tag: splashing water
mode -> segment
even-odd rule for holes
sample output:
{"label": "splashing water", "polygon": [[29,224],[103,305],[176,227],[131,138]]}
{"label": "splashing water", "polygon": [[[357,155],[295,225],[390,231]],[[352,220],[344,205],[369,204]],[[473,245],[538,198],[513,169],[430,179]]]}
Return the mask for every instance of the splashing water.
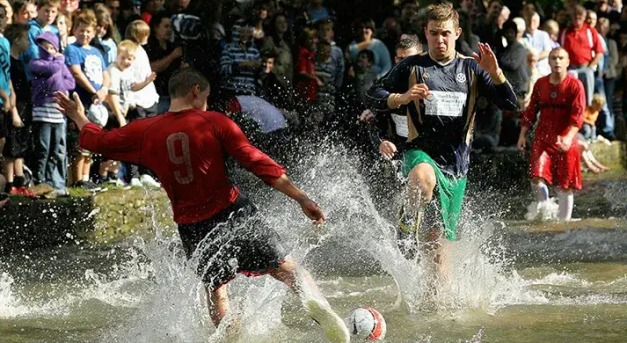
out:
{"label": "splashing water", "polygon": [[[423,263],[406,260],[396,246],[395,219],[401,195],[396,179],[378,180],[389,185],[375,187],[362,171],[367,168],[349,150],[328,145],[302,153],[299,163],[290,170],[290,175],[325,211],[329,220],[320,228],[313,228],[295,203],[264,185],[247,173],[235,172],[235,179],[285,241],[293,259],[312,271],[323,291],[341,316],[355,307],[389,299],[377,305],[384,315],[399,316],[398,306],[393,300],[398,296],[418,322],[432,315],[422,310],[431,275]],[[7,272],[0,275],[0,317],[37,316],[44,308],[47,313],[67,315],[86,301],[97,301],[117,309],[126,309],[122,315],[110,312],[114,318],[98,335],[100,342],[220,342],[225,340],[231,326],[241,327],[234,342],[321,342],[322,335],[306,316],[298,301],[284,285],[269,277],[247,278],[239,276],[229,284],[232,314],[218,329],[214,328],[207,311],[205,291],[195,274],[194,260],[186,261],[179,238],[153,222],[155,237],[149,240],[135,239],[118,248],[126,258],[106,273],[90,268],[83,271],[80,290],[52,300],[38,302],[18,296],[13,278]],[[505,306],[523,304],[544,304],[555,301],[557,295],[533,288],[542,284],[558,285],[571,283],[586,288],[586,283],[567,273],[550,275],[534,281],[520,275],[506,258],[497,236],[504,226],[492,217],[497,210],[472,196],[465,209],[461,241],[449,243],[442,262],[451,277],[439,281],[437,307],[453,317],[469,310],[492,315]],[[608,302],[588,295],[560,300],[562,304]],[[485,334],[481,329],[466,336],[469,342],[480,342]],[[428,335],[416,333],[411,339],[422,342],[435,341]]]}
{"label": "splashing water", "polygon": [[16,298],[13,289],[14,280],[11,275],[3,271],[0,275],[0,318],[7,318],[16,317],[24,314],[29,312],[27,307],[23,306],[20,300]]}

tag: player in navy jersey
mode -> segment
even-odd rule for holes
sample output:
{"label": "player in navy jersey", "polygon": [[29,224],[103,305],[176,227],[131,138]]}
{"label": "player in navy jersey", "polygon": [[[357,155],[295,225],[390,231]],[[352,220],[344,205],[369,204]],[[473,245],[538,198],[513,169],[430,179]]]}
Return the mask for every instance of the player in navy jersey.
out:
{"label": "player in navy jersey", "polygon": [[325,217],[321,208],[287,178],[284,169],[250,143],[236,124],[222,113],[206,111],[209,83],[200,73],[184,67],[171,76],[168,87],[171,98],[170,110],[159,116],[135,121],[121,128],[106,131],[87,120],[79,98],[75,93],[72,100],[62,93],[55,94],[59,105],[80,129],[80,147],[102,154],[108,158],[141,165],[153,171],[157,175],[171,202],[176,223],[188,258],[199,257],[198,272],[207,288],[210,316],[217,327],[228,311],[227,283],[239,272],[249,276],[268,274],[283,282],[301,297],[308,313],[322,328],[326,337],[332,342],[343,343],[349,341],[349,332],[342,319],[337,316],[320,292],[308,272],[294,262],[281,245],[279,236],[257,212],[257,208],[230,182],[226,171],[225,158],[231,156],[247,169],[272,186],[298,202],[305,214],[316,223],[322,223]]}
{"label": "player in navy jersey", "polygon": [[[480,55],[465,57],[455,51],[455,42],[461,34],[458,14],[450,5],[433,5],[428,8],[425,32],[428,42],[428,52],[408,57],[399,63],[367,92],[371,108],[384,115],[392,109],[401,108],[394,120],[397,131],[407,137],[403,158],[403,173],[408,179],[408,193],[401,211],[398,235],[406,241],[404,253],[407,258],[414,258],[418,246],[416,240],[435,261],[439,261],[439,239],[442,234],[450,241],[457,240],[457,228],[465,190],[475,115],[476,101],[480,94],[492,99],[501,109],[516,110],[516,95],[504,76],[490,47],[483,43],[479,44]],[[421,223],[424,213],[435,214],[434,207],[438,207],[441,220],[437,220],[435,215],[424,216],[439,222]],[[438,205],[431,201],[435,190],[439,198]]]}

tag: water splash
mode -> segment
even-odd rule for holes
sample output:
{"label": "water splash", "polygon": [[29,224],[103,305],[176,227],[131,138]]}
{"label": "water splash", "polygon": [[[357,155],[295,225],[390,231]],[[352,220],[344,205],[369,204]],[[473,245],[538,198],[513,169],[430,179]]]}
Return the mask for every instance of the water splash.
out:
{"label": "water splash", "polygon": [[[409,312],[427,316],[421,310],[428,285],[428,274],[424,266],[405,259],[395,245],[395,218],[400,197],[399,186],[394,178],[368,179],[364,170],[375,166],[365,165],[348,150],[328,145],[303,152],[298,163],[289,171],[292,178],[322,206],[329,219],[322,228],[316,229],[304,217],[297,205],[277,192],[270,190],[249,174],[240,172],[235,173],[238,182],[289,246],[292,258],[330,281],[319,282],[342,316],[354,307],[377,301],[376,297],[394,298],[396,291],[407,305]],[[47,302],[36,302],[18,295],[11,275],[3,274],[0,280],[0,314],[12,317],[25,314],[34,316],[53,313],[66,315],[86,301],[95,300],[118,309],[128,310],[114,318],[112,326],[104,328],[98,336],[101,342],[217,342],[225,340],[228,324],[215,329],[208,316],[204,291],[194,272],[194,261],[186,261],[178,237],[153,223],[154,238],[148,240],[136,239],[121,247],[125,260],[106,273],[88,268],[81,276],[79,290]],[[468,309],[478,309],[483,313],[493,314],[502,307],[514,304],[543,304],[557,301],[553,295],[533,288],[539,282],[522,278],[507,259],[496,236],[504,227],[495,218],[499,211],[481,201],[481,197],[473,194],[464,215],[461,240],[451,244],[450,253],[443,257],[452,277],[441,285],[436,304],[448,312],[461,313]],[[271,342],[284,341],[319,342],[322,336],[298,308],[298,303],[283,285],[268,277],[254,278],[237,277],[229,286],[232,303],[233,322],[239,322],[242,328],[237,342]],[[347,275],[356,275],[356,279],[389,274],[397,283],[390,281],[357,293],[351,293],[351,283],[343,279]],[[582,302],[608,301],[587,296],[564,298],[563,304]],[[562,277],[544,277],[541,282],[558,285],[566,281],[569,274]],[[380,303],[378,309],[392,313],[396,310],[392,303]],[[478,342],[484,337],[481,330],[469,341]],[[420,336],[419,341],[431,342],[431,336]]]}
{"label": "water splash", "polygon": [[10,318],[19,316],[25,314],[29,312],[29,308],[23,305],[21,300],[17,298],[13,289],[14,285],[14,280],[12,276],[5,272],[0,273],[0,318]]}

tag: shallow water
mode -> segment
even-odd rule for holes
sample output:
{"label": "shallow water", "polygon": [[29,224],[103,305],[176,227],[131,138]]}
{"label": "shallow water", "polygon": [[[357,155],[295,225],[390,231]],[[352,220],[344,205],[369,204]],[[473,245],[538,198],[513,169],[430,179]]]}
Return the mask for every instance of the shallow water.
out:
{"label": "shallow water", "polygon": [[[481,290],[484,297],[475,303],[457,296],[457,303],[444,301],[434,308],[408,310],[394,306],[398,296],[398,290],[393,278],[388,275],[354,276],[328,275],[319,279],[319,284],[340,315],[345,315],[355,306],[370,305],[381,311],[388,323],[387,342],[544,342],[622,342],[627,335],[627,263],[572,263],[511,269],[500,289]],[[55,252],[57,269],[54,276],[46,275],[51,266],[31,259],[16,259],[0,278],[0,342],[193,342],[210,341],[214,331],[201,305],[201,297],[194,280],[185,280],[185,269],[180,273],[179,286],[156,280],[154,273],[131,248],[119,248],[115,253],[91,250],[87,253],[76,248],[65,248]],[[253,278],[238,277],[231,286],[247,329],[239,342],[323,342],[315,326],[305,319],[296,299],[268,277]],[[77,258],[88,259],[90,255],[94,264],[84,263],[82,272],[77,268],[69,268]],[[109,256],[112,262],[125,260],[114,267],[100,263],[103,256]],[[514,293],[497,294],[507,288]],[[41,254],[39,261],[45,261],[47,256]],[[29,274],[20,273],[28,268]]]}
{"label": "shallow water", "polygon": [[[438,282],[438,295],[433,298],[426,297],[427,275],[424,265],[403,259],[394,243],[393,220],[400,195],[392,174],[387,188],[369,183],[359,171],[363,168],[344,151],[331,149],[322,154],[304,154],[298,166],[289,172],[326,210],[329,219],[322,228],[314,229],[304,218],[295,204],[272,192],[244,173],[237,173],[238,181],[256,203],[285,240],[293,258],[312,271],[324,293],[340,315],[345,316],[355,307],[368,305],[378,309],[388,321],[387,342],[624,342],[627,335],[627,260],[615,259],[614,263],[560,263],[559,254],[551,259],[516,259],[520,253],[542,254],[544,249],[517,251],[525,245],[496,238],[506,230],[498,219],[504,210],[496,204],[487,205],[483,197],[471,197],[464,214],[463,239],[450,246],[444,258],[450,278]],[[114,247],[92,247],[81,243],[33,253],[0,257],[0,342],[130,342],[134,343],[223,342],[222,327],[216,332],[208,318],[202,290],[190,266],[183,257],[178,239],[156,227],[156,236],[147,241],[132,238]],[[299,307],[299,300],[270,277],[248,278],[240,276],[231,282],[232,308],[243,328],[237,342],[324,342],[320,332]],[[594,242],[592,235],[584,240]]]}

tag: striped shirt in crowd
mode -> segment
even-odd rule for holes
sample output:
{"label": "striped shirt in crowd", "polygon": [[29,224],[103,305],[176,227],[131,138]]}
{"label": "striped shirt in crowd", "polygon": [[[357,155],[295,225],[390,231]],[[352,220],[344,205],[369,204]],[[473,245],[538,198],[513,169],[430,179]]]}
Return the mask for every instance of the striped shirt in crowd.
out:
{"label": "striped shirt in crowd", "polygon": [[64,116],[57,108],[57,103],[47,103],[41,106],[34,107],[32,113],[34,122],[58,123],[62,123],[66,120]]}
{"label": "striped shirt in crowd", "polygon": [[322,104],[327,104],[334,108],[335,102],[335,95],[337,91],[335,87],[336,81],[336,66],[333,60],[331,59],[324,62],[317,61],[315,64],[316,74],[323,83],[323,85],[318,88],[318,102]]}
{"label": "striped shirt in crowd", "polygon": [[236,95],[256,95],[255,82],[257,70],[248,68],[240,68],[239,63],[246,61],[261,61],[260,51],[252,44],[248,44],[243,46],[238,42],[226,44],[221,56],[221,73],[226,79],[223,88],[234,93]]}

